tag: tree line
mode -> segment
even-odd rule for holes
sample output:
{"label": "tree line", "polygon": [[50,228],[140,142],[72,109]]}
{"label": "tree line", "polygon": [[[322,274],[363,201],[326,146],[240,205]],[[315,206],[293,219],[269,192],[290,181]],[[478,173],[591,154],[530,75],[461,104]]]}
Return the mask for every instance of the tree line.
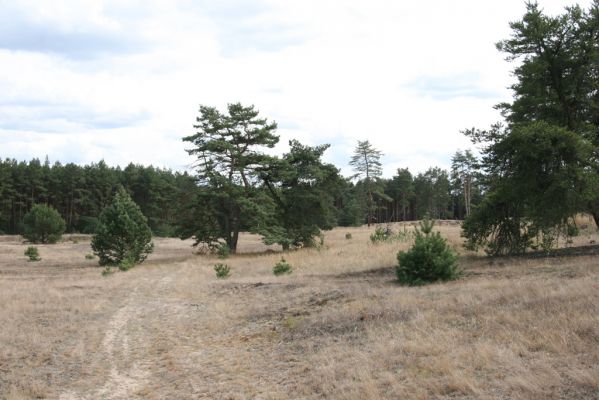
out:
{"label": "tree line", "polygon": [[195,179],[187,173],[172,172],[171,170],[130,164],[124,168],[108,166],[104,161],[82,166],[71,163],[65,164],[58,162],[51,164],[47,158],[43,163],[38,158],[28,162],[11,159],[0,160],[0,232],[8,234],[23,233],[23,218],[35,204],[46,204],[57,210],[65,221],[67,232],[94,233],[100,213],[111,201],[118,187],[123,185],[142,210],[155,234],[169,236],[176,235],[177,203],[195,189]]}
{"label": "tree line", "polygon": [[[0,160],[0,232],[7,234],[23,233],[23,218],[35,204],[47,204],[57,210],[66,222],[66,232],[94,233],[99,214],[110,202],[119,186],[123,186],[145,215],[154,234],[161,236],[177,236],[188,228],[185,218],[193,219],[189,212],[202,189],[196,176],[160,168],[131,164],[124,168],[109,166],[103,161],[86,165],[35,160],[25,161],[12,159]],[[473,175],[460,172],[467,166],[460,157],[464,154],[472,155],[467,151],[457,152],[450,171],[436,167],[414,175],[406,168],[399,169],[392,178],[366,177],[357,180],[340,176],[336,167],[328,166],[330,175],[334,177],[327,188],[326,197],[331,206],[327,226],[357,226],[367,222],[380,223],[419,219],[428,213],[436,218],[451,219],[463,219],[467,211],[464,194],[464,177]],[[319,158],[329,146],[307,147],[293,141],[292,152],[287,157],[289,168],[299,168],[293,173],[304,176],[292,176],[291,171],[278,171],[275,177],[273,168],[260,171],[263,179],[258,190],[264,195],[272,192],[279,183],[288,187],[307,176],[310,166],[308,160],[299,160],[300,156]],[[291,202],[291,192],[284,198],[277,195],[268,200],[280,203]],[[301,202],[304,207],[314,206],[306,189]],[[480,200],[480,191],[475,188],[474,203]],[[299,215],[311,215],[307,212]]]}

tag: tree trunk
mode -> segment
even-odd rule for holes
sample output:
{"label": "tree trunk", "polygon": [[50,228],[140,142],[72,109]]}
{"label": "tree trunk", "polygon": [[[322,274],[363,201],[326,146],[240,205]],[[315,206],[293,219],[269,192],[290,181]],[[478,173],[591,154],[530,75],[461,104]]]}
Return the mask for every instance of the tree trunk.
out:
{"label": "tree trunk", "polygon": [[599,215],[598,213],[593,211],[592,213],[591,211],[591,214],[595,223],[598,229],[599,227]]}
{"label": "tree trunk", "polygon": [[238,242],[239,232],[237,229],[235,229],[230,237],[230,243],[228,243],[228,245],[230,249],[231,254],[236,254],[237,246]]}

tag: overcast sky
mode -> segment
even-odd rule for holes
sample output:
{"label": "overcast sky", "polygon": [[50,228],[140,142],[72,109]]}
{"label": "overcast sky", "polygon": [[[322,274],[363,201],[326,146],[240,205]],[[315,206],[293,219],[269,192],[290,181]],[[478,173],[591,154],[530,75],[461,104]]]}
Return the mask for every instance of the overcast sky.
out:
{"label": "overcast sky", "polygon": [[[277,151],[283,152],[293,137],[308,145],[331,143],[325,158],[349,174],[348,160],[357,140],[367,139],[384,153],[384,176],[392,176],[398,167],[409,167],[414,173],[432,166],[448,167],[452,153],[471,146],[459,131],[472,126],[486,127],[500,119],[492,105],[510,99],[511,66],[493,45],[511,34],[507,22],[519,19],[524,12],[524,1],[436,0],[423,1],[361,0],[244,1],[222,0],[146,0],[132,1],[72,0],[0,0],[0,156],[25,160],[48,157],[52,161],[88,163],[103,159],[109,164],[123,166],[131,162],[183,170],[191,163],[181,138],[195,133],[192,127],[200,104],[223,108],[232,101],[255,105],[264,117],[277,121],[282,142]],[[543,0],[539,3],[549,13],[559,13],[571,2]]]}

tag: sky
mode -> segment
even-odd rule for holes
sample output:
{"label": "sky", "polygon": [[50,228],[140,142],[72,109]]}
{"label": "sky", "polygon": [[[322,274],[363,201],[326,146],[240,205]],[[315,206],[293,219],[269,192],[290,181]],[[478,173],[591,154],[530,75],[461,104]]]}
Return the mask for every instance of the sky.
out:
{"label": "sky", "polygon": [[[368,140],[383,153],[383,176],[391,177],[400,166],[420,173],[433,166],[448,168],[455,150],[473,148],[460,131],[472,127],[484,128],[501,119],[493,105],[510,99],[513,67],[495,47],[495,43],[510,36],[509,22],[520,19],[525,9],[524,1],[439,0],[417,1],[365,0],[265,0],[261,1],[223,0],[0,0],[0,158],[37,159],[84,164],[104,160],[110,165],[144,164],[184,171],[193,163],[181,138],[195,133],[193,126],[200,104],[225,110],[228,103],[254,104],[262,116],[277,122],[281,140],[274,152],[285,153],[291,138],[308,145],[331,144],[324,159],[337,165],[346,176],[352,173],[348,161],[358,140]],[[572,2],[539,0],[541,7],[549,14],[559,13]],[[591,0],[578,2],[583,7]]]}

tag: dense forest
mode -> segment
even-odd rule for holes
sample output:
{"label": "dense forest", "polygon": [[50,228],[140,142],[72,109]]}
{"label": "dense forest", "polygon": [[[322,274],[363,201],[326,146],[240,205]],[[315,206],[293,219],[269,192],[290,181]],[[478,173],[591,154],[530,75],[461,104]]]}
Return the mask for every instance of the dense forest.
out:
{"label": "dense forest", "polygon": [[0,162],[0,231],[7,234],[21,233],[23,217],[34,204],[47,204],[59,211],[66,223],[68,232],[94,233],[97,218],[104,207],[110,203],[118,185],[124,186],[145,214],[155,234],[169,236],[175,234],[174,227],[177,202],[181,200],[189,190],[194,191],[194,179],[185,173],[174,173],[168,170],[131,164],[124,168],[107,166],[103,161],[89,165],[81,166],[70,163],[64,165],[58,162],[52,164],[46,159],[44,163],[37,159],[27,162],[8,159]]}
{"label": "dense forest", "polygon": [[[155,234],[161,236],[177,236],[179,214],[198,189],[195,177],[187,173],[181,173],[155,167],[130,164],[124,168],[107,166],[103,161],[89,165],[64,164],[36,159],[27,162],[10,159],[0,160],[0,232],[6,234],[21,234],[23,217],[34,204],[47,204],[59,211],[66,223],[68,232],[93,233],[101,210],[110,202],[118,186],[122,185],[140,207]],[[460,157],[454,157],[454,169],[447,171],[437,167],[413,176],[408,169],[399,169],[391,179],[376,178],[374,185],[376,189],[374,199],[374,222],[385,222],[417,219],[428,213],[438,218],[462,219],[466,213],[463,181],[464,175],[460,173]],[[367,222],[367,200],[364,192],[365,180],[352,181],[348,178],[339,181],[334,201],[336,225],[345,226],[360,225]],[[480,192],[475,189],[474,202],[480,198]]]}

